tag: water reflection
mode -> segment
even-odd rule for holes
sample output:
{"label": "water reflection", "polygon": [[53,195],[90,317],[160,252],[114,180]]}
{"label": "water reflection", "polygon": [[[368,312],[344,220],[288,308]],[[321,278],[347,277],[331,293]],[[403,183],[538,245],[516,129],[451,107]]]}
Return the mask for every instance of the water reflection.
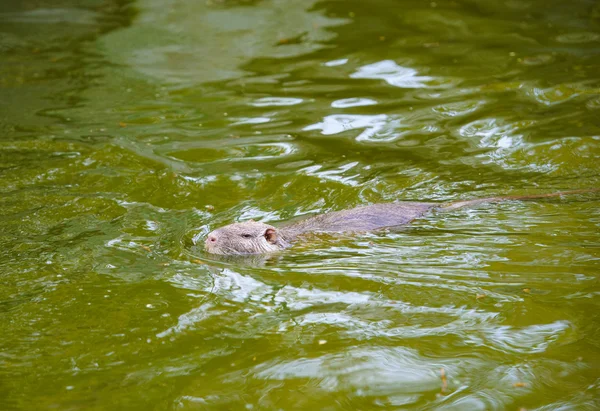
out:
{"label": "water reflection", "polygon": [[[334,391],[344,386],[349,386],[359,390],[358,395],[363,396],[376,396],[394,394],[391,405],[399,405],[412,403],[419,399],[420,395],[407,395],[417,393],[423,393],[435,391],[439,388],[439,363],[435,364],[419,356],[417,352],[408,349],[396,348],[375,347],[370,349],[358,349],[337,354],[329,354],[313,359],[302,359],[281,364],[266,364],[258,367],[257,377],[268,379],[317,378],[324,389]],[[453,368],[458,365],[458,359],[453,365],[450,361],[445,365]],[[461,363],[466,365],[469,360],[462,359]]]}
{"label": "water reflection", "polygon": [[393,141],[401,137],[403,133],[399,131],[401,124],[401,119],[393,119],[384,114],[374,115],[361,115],[339,114],[337,115],[330,115],[325,117],[322,122],[307,126],[303,129],[306,131],[317,130],[321,130],[322,134],[327,135],[338,134],[350,130],[365,129],[355,137],[356,141],[367,141],[386,142]]}
{"label": "water reflection", "polygon": [[335,108],[341,108],[356,107],[363,106],[376,105],[377,103],[376,101],[371,99],[365,98],[349,98],[347,99],[342,99],[332,102],[331,106]]}
{"label": "water reflection", "polygon": [[428,87],[428,83],[434,79],[428,76],[421,76],[417,75],[417,71],[411,68],[403,67],[391,60],[385,60],[379,62],[359,67],[358,70],[350,75],[351,78],[362,79],[380,79],[395,87],[406,88],[419,88]]}
{"label": "water reflection", "polygon": [[304,101],[300,98],[294,98],[272,97],[261,98],[256,100],[251,103],[251,105],[258,107],[283,106],[287,106],[296,105],[301,103]]}
{"label": "water reflection", "polygon": [[[180,0],[167,5],[157,0],[145,0],[142,6],[136,24],[124,30],[113,32],[100,40],[111,60],[146,76],[171,83],[194,84],[241,78],[252,73],[242,67],[252,58],[263,57],[283,58],[302,55],[325,47],[324,43],[336,36],[328,28],[345,23],[346,19],[330,17],[310,8],[316,1],[280,0],[253,3],[251,7],[233,4],[229,7],[221,7],[219,2],[195,2]],[[301,41],[289,41],[297,37]]]}
{"label": "water reflection", "polygon": [[323,170],[323,166],[319,165],[306,167],[300,170],[303,174],[316,176],[320,179],[325,180],[329,180],[352,186],[355,186],[359,184],[355,178],[360,176],[356,172],[351,175],[346,175],[347,171],[352,170],[360,163],[356,162],[350,162],[333,169]]}

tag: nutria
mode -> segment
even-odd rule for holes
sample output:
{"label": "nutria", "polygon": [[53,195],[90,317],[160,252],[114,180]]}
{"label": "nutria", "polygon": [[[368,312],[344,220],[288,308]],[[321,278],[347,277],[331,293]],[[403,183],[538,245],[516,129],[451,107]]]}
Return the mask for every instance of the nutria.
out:
{"label": "nutria", "polygon": [[403,226],[431,211],[448,211],[477,204],[513,200],[523,200],[538,199],[596,191],[598,189],[592,189],[523,196],[504,196],[445,203],[415,202],[382,203],[313,216],[297,222],[285,224],[277,228],[271,225],[251,220],[246,222],[230,224],[215,230],[208,234],[205,244],[206,251],[213,254],[230,255],[260,254],[279,251],[291,246],[296,239],[303,234],[319,232],[321,233],[362,232],[372,231],[384,228]]}

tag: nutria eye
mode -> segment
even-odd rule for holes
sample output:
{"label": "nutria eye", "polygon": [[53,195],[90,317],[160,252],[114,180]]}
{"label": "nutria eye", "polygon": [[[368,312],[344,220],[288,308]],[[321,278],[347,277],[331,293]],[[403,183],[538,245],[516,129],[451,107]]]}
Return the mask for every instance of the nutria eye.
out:
{"label": "nutria eye", "polygon": [[250,234],[242,234],[241,236],[244,238],[252,238],[252,235]]}

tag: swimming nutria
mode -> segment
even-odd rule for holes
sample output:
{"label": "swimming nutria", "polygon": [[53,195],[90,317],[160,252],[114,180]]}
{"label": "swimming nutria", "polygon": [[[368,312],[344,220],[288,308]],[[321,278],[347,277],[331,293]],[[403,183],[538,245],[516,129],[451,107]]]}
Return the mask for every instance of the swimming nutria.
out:
{"label": "swimming nutria", "polygon": [[318,215],[297,222],[285,224],[278,228],[271,225],[251,220],[245,222],[231,224],[215,230],[208,234],[205,247],[209,253],[225,255],[236,255],[268,253],[282,250],[290,246],[300,235],[313,232],[365,232],[385,228],[405,225],[417,218],[432,210],[441,211],[448,211],[477,204],[511,200],[527,200],[598,191],[597,189],[591,189],[525,196],[504,196],[445,203],[412,202],[384,203],[359,207],[352,209]]}

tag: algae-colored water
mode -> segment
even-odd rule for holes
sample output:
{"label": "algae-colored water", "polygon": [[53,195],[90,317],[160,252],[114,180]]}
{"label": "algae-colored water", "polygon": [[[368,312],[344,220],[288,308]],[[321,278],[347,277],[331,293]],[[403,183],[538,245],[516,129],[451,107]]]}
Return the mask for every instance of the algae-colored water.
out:
{"label": "algae-colored water", "polygon": [[586,194],[541,201],[494,204],[424,217],[405,230],[349,236],[318,236],[277,255],[240,259],[217,258],[202,251],[204,235],[220,225],[251,218],[272,223],[311,214],[394,200],[448,201],[505,194],[534,194],[600,186],[600,7],[596,1],[512,0],[361,1],[27,0],[0,4],[0,409],[13,410],[372,410],[600,410],[600,194]]}

